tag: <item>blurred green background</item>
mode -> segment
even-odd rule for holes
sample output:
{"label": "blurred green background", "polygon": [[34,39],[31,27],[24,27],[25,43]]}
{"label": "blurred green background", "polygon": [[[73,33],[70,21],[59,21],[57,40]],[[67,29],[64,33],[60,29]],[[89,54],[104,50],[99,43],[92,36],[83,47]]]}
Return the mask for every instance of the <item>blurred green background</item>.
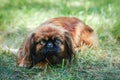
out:
{"label": "blurred green background", "polygon": [[[0,46],[7,46],[10,48],[19,48],[23,40],[27,34],[38,26],[43,22],[48,19],[56,17],[65,16],[76,17],[80,19],[93,28],[97,34],[99,38],[100,48],[97,50],[89,50],[85,52],[80,52],[79,58],[77,59],[81,61],[76,64],[77,65],[72,65],[72,67],[63,69],[60,68],[52,69],[47,73],[47,71],[42,72],[38,73],[40,71],[36,70],[30,70],[22,69],[22,70],[16,67],[14,62],[15,58],[13,55],[8,52],[3,52],[5,51],[0,50],[0,70],[1,80],[6,79],[10,80],[11,79],[36,79],[34,80],[44,79],[48,80],[49,79],[54,80],[58,79],[63,80],[72,80],[76,79],[87,80],[112,80],[114,79],[119,80],[120,78],[120,58],[119,60],[120,54],[120,0],[0,0]],[[87,66],[92,66],[92,68],[88,69]],[[82,73],[81,67],[82,68],[84,68]],[[33,74],[37,76],[32,76]],[[73,76],[71,75],[74,74]]]}

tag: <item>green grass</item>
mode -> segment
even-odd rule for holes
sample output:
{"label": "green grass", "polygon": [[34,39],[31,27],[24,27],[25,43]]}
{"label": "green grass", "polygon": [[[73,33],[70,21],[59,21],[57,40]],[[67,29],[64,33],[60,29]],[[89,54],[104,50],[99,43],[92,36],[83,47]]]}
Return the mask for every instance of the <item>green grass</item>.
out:
{"label": "green grass", "polygon": [[15,65],[15,56],[11,53],[7,51],[4,51],[0,49],[0,80],[53,80],[104,80],[119,80],[120,78],[120,26],[120,18],[120,14],[119,16],[120,11],[119,6],[120,8],[120,1],[118,0],[65,0],[33,0],[35,1],[29,0],[0,0],[0,45],[4,46],[8,46],[10,48],[19,48],[21,43],[26,35],[32,30],[36,28],[39,24],[50,18],[62,16],[72,16],[76,17],[80,19],[93,28],[98,35],[99,39],[100,46],[98,49],[94,50],[89,49],[85,51],[83,51],[76,53],[76,61],[72,61],[71,65],[66,66],[62,66],[65,64],[58,65],[60,66],[49,66],[44,70],[42,71],[36,68],[28,69],[24,68],[20,68]]}

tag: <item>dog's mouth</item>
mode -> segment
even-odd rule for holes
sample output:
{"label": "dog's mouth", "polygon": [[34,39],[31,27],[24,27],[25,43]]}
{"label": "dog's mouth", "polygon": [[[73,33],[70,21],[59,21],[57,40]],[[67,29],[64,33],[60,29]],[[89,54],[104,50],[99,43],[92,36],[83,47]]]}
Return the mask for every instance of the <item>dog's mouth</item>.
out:
{"label": "dog's mouth", "polygon": [[33,61],[33,65],[37,64],[39,62],[44,60],[49,57],[56,56],[57,57],[60,52],[60,49],[58,48],[45,48],[41,49],[38,53],[40,55],[37,56],[32,54],[32,58],[34,62]]}
{"label": "dog's mouth", "polygon": [[40,50],[40,54],[46,57],[49,56],[58,55],[60,52],[59,48],[49,48],[47,49],[42,49]]}
{"label": "dog's mouth", "polygon": [[59,53],[55,50],[47,50],[45,56],[49,56],[56,55]]}

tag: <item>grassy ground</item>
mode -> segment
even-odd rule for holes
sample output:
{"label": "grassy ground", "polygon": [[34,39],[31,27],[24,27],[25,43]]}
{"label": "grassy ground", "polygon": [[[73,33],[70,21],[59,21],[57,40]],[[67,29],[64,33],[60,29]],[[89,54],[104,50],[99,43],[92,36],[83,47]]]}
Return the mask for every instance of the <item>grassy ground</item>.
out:
{"label": "grassy ground", "polygon": [[5,46],[7,46],[11,48],[19,48],[21,43],[28,32],[35,28],[42,22],[50,18],[61,16],[72,16],[77,17],[93,28],[98,35],[99,39],[100,46],[97,50],[92,50],[88,49],[87,51],[83,51],[76,53],[77,57],[77,61],[73,61],[71,65],[69,66],[64,66],[64,68],[61,64],[59,67],[54,66],[48,66],[48,68],[42,71],[39,70],[35,68],[30,69],[20,68],[15,65],[15,56],[9,52],[7,51],[2,51],[0,48],[0,80],[43,80],[41,79],[48,80],[57,80],[55,79],[62,80],[120,80],[120,18],[120,14],[119,16],[120,10],[120,1],[118,0],[64,0],[63,1],[59,0],[8,0],[0,0],[0,45]]}

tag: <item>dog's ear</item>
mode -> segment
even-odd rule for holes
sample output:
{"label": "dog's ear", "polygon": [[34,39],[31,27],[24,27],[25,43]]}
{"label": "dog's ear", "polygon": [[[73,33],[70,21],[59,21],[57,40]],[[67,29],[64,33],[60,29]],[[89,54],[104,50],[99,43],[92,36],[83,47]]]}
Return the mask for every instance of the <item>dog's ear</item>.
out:
{"label": "dog's ear", "polygon": [[32,55],[31,55],[34,51],[35,46],[34,48],[35,44],[34,43],[34,39],[33,39],[35,34],[34,33],[30,33],[32,34],[28,35],[28,37],[26,38],[18,51],[17,56],[17,65],[19,65],[21,67],[28,67],[32,66],[32,62],[33,64],[32,59]]}
{"label": "dog's ear", "polygon": [[71,60],[72,54],[73,56],[75,52],[73,46],[72,38],[70,33],[69,32],[65,32],[65,48],[67,52],[70,62]]}

